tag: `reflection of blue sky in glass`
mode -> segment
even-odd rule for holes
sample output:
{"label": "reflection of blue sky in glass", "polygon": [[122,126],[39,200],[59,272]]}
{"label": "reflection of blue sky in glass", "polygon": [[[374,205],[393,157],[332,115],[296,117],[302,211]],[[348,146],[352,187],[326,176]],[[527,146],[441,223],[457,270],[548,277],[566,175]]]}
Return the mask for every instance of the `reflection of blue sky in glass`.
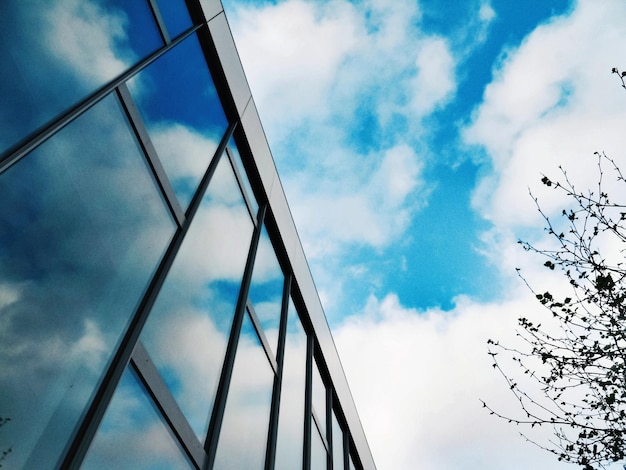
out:
{"label": "reflection of blue sky in glass", "polygon": [[302,459],[304,431],[306,364],[307,339],[299,318],[291,299],[289,304],[287,330],[284,357],[276,450],[276,459],[275,466],[276,470],[290,470],[301,465]]}
{"label": "reflection of blue sky in glass", "polygon": [[164,21],[169,35],[173,39],[184,31],[192,26],[192,22],[184,0],[158,0],[158,7]]}
{"label": "reflection of blue sky in glass", "polygon": [[103,469],[166,470],[189,469],[193,468],[148,395],[142,383],[132,370],[127,369],[124,373],[83,463],[80,469],[93,470]]}
{"label": "reflection of blue sky in glass", "polygon": [[228,159],[222,156],[213,179],[158,297],[142,334],[142,341],[200,441],[204,441],[237,300],[253,229],[253,225],[238,188]]}
{"label": "reflection of blue sky in glass", "polygon": [[119,104],[114,96],[109,96],[0,175],[0,350],[0,416],[12,418],[10,424],[0,428],[0,443],[12,445],[14,449],[6,463],[11,467],[47,468],[56,461],[90,397],[174,230],[174,224],[163,202]]}
{"label": "reflection of blue sky in glass", "polygon": [[155,148],[172,184],[174,190],[183,208],[187,207],[227,127],[227,121],[222,108],[197,37],[194,34],[142,71],[130,82],[130,86]]}
{"label": "reflection of blue sky in glass", "polygon": [[58,0],[54,1],[38,0],[25,2],[20,0],[3,0],[0,4],[0,111],[0,153],[71,105],[115,77],[142,58],[162,45],[148,2],[144,0],[130,2],[122,0],[96,1]]}
{"label": "reflection of blue sky in glass", "polygon": [[268,234],[265,225],[262,230],[254,266],[252,280],[249,291],[249,298],[253,305],[274,354],[276,352],[278,332],[280,318],[284,277]]}
{"label": "reflection of blue sky in glass", "polygon": [[264,467],[265,453],[269,421],[271,399],[274,375],[249,316],[245,315],[242,327],[230,386],[215,460],[214,469],[260,469]]}

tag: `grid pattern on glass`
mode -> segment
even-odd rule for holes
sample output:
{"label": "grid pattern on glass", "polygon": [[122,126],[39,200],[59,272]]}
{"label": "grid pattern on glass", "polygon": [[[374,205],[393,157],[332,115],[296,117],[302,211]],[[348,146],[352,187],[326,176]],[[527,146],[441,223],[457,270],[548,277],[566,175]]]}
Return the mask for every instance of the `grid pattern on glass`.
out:
{"label": "grid pattern on glass", "polygon": [[11,418],[10,423],[0,427],[0,441],[11,443],[12,451],[6,462],[9,467],[47,468],[57,460],[100,379],[117,343],[174,231],[174,225],[115,96],[109,96],[0,175],[0,360],[0,409],[3,417]]}
{"label": "grid pattern on glass", "polygon": [[267,359],[262,344],[247,313],[243,321],[230,385],[214,465],[215,469],[260,469],[264,466],[274,374]]}
{"label": "grid pattern on glass", "polygon": [[162,56],[128,82],[131,91],[154,146],[182,208],[186,209],[227,128],[228,124],[197,36],[193,34],[166,54]]}
{"label": "grid pattern on glass", "polygon": [[142,334],[142,341],[170,390],[200,441],[204,442],[225,352],[253,230],[252,224],[228,160],[222,156],[203,200],[158,297]]}
{"label": "grid pattern on glass", "polygon": [[252,304],[271,348],[271,354],[275,359],[282,301],[282,295],[284,283],[284,277],[266,228],[263,226],[256,257],[248,297]]}
{"label": "grid pattern on glass", "polygon": [[152,470],[183,470],[193,468],[173,434],[154,405],[141,381],[129,365],[123,374],[97,433],[81,466],[85,470],[115,469]]}
{"label": "grid pattern on glass", "polygon": [[132,1],[114,0],[84,0],[80,2],[68,0],[34,0],[26,2],[19,0],[2,0],[0,7],[0,115],[0,154],[59,113],[123,72],[163,44],[147,0]]}
{"label": "grid pattern on glass", "polygon": [[328,456],[326,447],[322,438],[317,429],[314,429],[312,433],[311,440],[311,459],[310,466],[311,470],[326,470],[328,466]]}
{"label": "grid pattern on glass", "polygon": [[292,300],[290,300],[288,310],[288,317],[283,366],[276,450],[275,470],[291,470],[302,467],[303,452],[305,400],[307,338]]}

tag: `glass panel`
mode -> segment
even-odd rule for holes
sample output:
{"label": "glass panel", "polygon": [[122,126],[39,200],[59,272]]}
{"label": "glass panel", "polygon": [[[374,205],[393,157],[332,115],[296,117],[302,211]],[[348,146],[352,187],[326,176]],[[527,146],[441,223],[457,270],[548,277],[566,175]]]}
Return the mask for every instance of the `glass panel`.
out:
{"label": "glass panel", "polygon": [[91,396],[118,341],[174,231],[174,224],[163,202],[116,98],[110,95],[0,176],[0,346],[0,416],[10,418],[10,422],[0,428],[0,443],[10,442],[14,449],[6,461],[8,468],[52,468]]}
{"label": "glass panel", "polygon": [[302,467],[305,405],[306,365],[307,338],[295,308],[291,300],[289,304],[287,331],[285,347],[278,428],[276,451],[276,461],[275,466],[276,470],[290,470]]}
{"label": "glass panel", "polygon": [[264,467],[266,445],[274,375],[249,316],[245,314],[240,337],[220,435],[214,468],[219,469],[260,469]]}
{"label": "glass panel", "polygon": [[349,469],[352,470],[356,470],[355,464],[354,464],[352,456],[350,454],[349,463]]}
{"label": "glass panel", "polygon": [[163,470],[189,469],[193,468],[176,439],[156,408],[140,380],[132,369],[127,369],[124,373],[84,461],[80,468],[84,470],[110,469]]}
{"label": "glass panel", "polygon": [[323,435],[326,436],[326,388],[323,382],[317,367],[313,367],[312,379],[312,401],[313,409],[318,420],[318,424]]}
{"label": "glass panel", "polygon": [[325,470],[327,467],[327,453],[326,448],[320,435],[316,427],[314,422],[312,420],[311,456],[311,470]]}
{"label": "glass panel", "polygon": [[333,455],[333,470],[344,470],[344,463],[343,432],[340,426],[334,411],[333,410],[332,417],[332,433]]}
{"label": "glass panel", "polygon": [[192,26],[192,22],[184,0],[159,0],[158,5],[161,15],[166,24],[167,29],[171,39],[173,39]]}
{"label": "glass panel", "polygon": [[112,79],[163,44],[147,1],[99,0],[31,0],[1,0],[0,5],[0,113],[0,154],[59,113]]}
{"label": "glass panel", "polygon": [[246,172],[238,149],[233,138],[231,138],[228,147],[229,153],[231,154],[233,162],[241,178],[241,182],[244,186],[243,190],[251,206],[252,213],[255,214],[258,212],[259,207],[255,197]]}
{"label": "glass panel", "polygon": [[276,351],[282,301],[282,293],[284,285],[284,277],[265,226],[263,227],[254,266],[252,280],[249,292],[249,298],[260,321],[273,353]]}
{"label": "glass panel", "polygon": [[227,159],[222,157],[211,183],[158,297],[142,334],[142,341],[200,441],[204,442],[230,330],[253,230],[253,226]]}
{"label": "glass panel", "polygon": [[130,87],[156,150],[182,207],[186,209],[219,144],[228,124],[197,38],[194,34],[141,72],[128,83]]}

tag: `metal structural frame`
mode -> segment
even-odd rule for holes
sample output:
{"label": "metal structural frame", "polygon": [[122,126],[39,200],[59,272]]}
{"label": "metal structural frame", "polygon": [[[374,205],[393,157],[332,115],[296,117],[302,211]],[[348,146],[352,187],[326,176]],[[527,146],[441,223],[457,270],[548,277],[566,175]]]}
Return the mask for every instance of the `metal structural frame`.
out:
{"label": "metal structural frame", "polygon": [[[156,2],[148,0],[165,45],[2,154],[0,158],[0,175],[65,126],[83,114],[109,94],[115,93],[136,136],[177,228],[176,232],[127,328],[95,394],[74,433],[58,466],[62,468],[80,468],[124,371],[130,365],[135,371],[192,464],[199,469],[213,468],[242,321],[249,314],[274,373],[265,468],[272,469],[274,462],[289,300],[293,300],[307,335],[307,348],[303,468],[310,469],[312,433],[320,429],[319,420],[325,420],[326,435],[320,435],[327,450],[327,468],[332,469],[332,417],[334,412],[343,431],[344,468],[348,469],[351,458],[357,468],[372,470],[376,468],[296,230],[258,113],[220,0],[185,0],[195,25],[172,41]],[[254,229],[233,321],[206,442],[198,440],[139,337],[202,200],[221,158],[228,159],[254,221]],[[181,208],[126,84],[128,80],[193,34],[197,35],[229,123],[228,127],[186,211]],[[254,307],[247,299],[261,230],[266,227],[285,277],[276,358],[272,354]],[[259,208],[256,212],[228,146],[230,139],[235,140]],[[312,374],[315,367],[319,370],[325,388],[326,410],[314,410],[312,406]]]}

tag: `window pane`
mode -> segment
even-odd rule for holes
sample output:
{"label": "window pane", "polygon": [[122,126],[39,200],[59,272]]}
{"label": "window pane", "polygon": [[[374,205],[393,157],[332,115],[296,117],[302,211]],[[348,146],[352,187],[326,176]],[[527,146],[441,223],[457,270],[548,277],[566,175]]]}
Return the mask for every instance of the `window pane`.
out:
{"label": "window pane", "polygon": [[323,435],[326,436],[326,389],[317,367],[313,367],[312,382],[312,401],[313,409],[318,420],[318,424]]}
{"label": "window pane", "polygon": [[160,470],[192,469],[192,467],[180,446],[157,410],[143,385],[132,369],[128,368],[124,373],[84,461],[81,466],[82,470],[111,469]]}
{"label": "window pane", "polygon": [[280,470],[289,470],[302,468],[305,404],[306,365],[307,338],[295,308],[292,301],[289,303],[287,333],[285,347],[278,427],[275,469]]}
{"label": "window pane", "polygon": [[243,190],[247,197],[247,198],[251,205],[251,210],[254,215],[258,212],[259,207],[255,197],[244,167],[238,148],[233,138],[231,138],[228,147],[229,152],[232,157],[233,162],[241,178],[241,182],[244,186]]}
{"label": "window pane", "polygon": [[333,454],[333,470],[344,470],[344,459],[343,436],[343,432],[333,410],[332,417],[332,432]]}
{"label": "window pane", "polygon": [[219,144],[228,124],[197,38],[194,34],[141,72],[128,83],[156,150],[182,207],[186,209]]}
{"label": "window pane", "polygon": [[0,5],[0,103],[0,154],[55,116],[115,77],[163,44],[147,1],[105,0],[54,0],[1,0]]}
{"label": "window pane", "polygon": [[274,355],[276,351],[282,301],[282,293],[284,285],[284,277],[266,229],[263,227],[254,266],[252,280],[249,292],[249,298],[252,303]]}
{"label": "window pane", "polygon": [[163,202],[116,98],[110,95],[0,176],[0,335],[0,415],[12,420],[0,428],[0,441],[11,443],[13,450],[7,460],[7,467],[47,468],[54,465],[88,402],[117,343],[174,231],[174,224]]}
{"label": "window pane", "polygon": [[321,437],[314,424],[312,421],[311,455],[311,470],[325,470],[327,467],[327,452]]}
{"label": "window pane", "polygon": [[192,22],[184,0],[159,0],[158,4],[161,15],[166,24],[167,29],[170,36],[173,39],[192,26]]}
{"label": "window pane", "polygon": [[218,469],[262,469],[264,466],[271,400],[274,375],[249,316],[246,313],[243,323],[223,420],[214,467]]}
{"label": "window pane", "polygon": [[211,183],[158,297],[142,334],[142,341],[200,441],[204,442],[230,330],[253,230],[253,225],[238,188],[228,160],[222,157]]}

